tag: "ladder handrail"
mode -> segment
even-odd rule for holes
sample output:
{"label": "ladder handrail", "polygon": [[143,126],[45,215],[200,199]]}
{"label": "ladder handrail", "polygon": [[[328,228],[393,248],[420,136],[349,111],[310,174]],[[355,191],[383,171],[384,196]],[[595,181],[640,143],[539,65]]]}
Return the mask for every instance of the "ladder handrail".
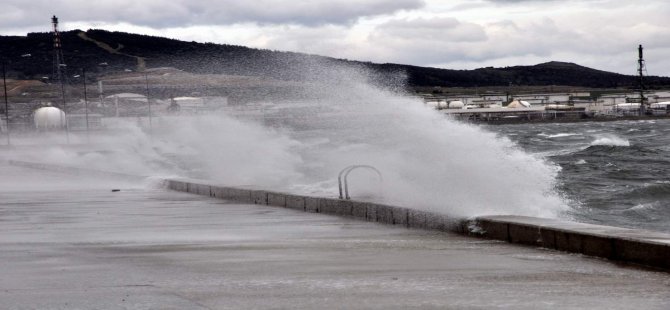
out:
{"label": "ladder handrail", "polygon": [[[365,168],[375,171],[381,181],[383,181],[382,175],[380,171],[374,167],[369,165],[350,165],[339,172],[338,179],[339,197],[341,199],[350,199],[348,188],[348,176],[350,172],[357,168]],[[344,173],[344,192],[345,194],[343,198],[342,181],[342,177]]]}

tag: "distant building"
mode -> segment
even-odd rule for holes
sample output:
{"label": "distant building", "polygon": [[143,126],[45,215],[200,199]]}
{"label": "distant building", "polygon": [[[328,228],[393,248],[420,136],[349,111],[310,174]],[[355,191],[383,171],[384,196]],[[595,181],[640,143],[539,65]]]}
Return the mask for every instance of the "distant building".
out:
{"label": "distant building", "polygon": [[170,100],[171,102],[168,108],[170,110],[173,112],[178,112],[182,114],[200,114],[209,112],[220,109],[222,107],[228,105],[228,101],[226,97],[175,97]]}
{"label": "distant building", "polygon": [[128,102],[126,101],[135,102],[142,102],[146,103],[148,101],[147,100],[146,96],[140,94],[132,93],[120,93],[111,95],[105,97],[106,100],[119,101]]}
{"label": "distant building", "polygon": [[130,93],[119,93],[117,94],[109,95],[104,98],[103,106],[105,106],[107,111],[106,115],[113,115],[117,117],[138,116],[148,115],[148,101],[146,96],[140,94]]}
{"label": "distant building", "polygon": [[514,98],[518,100],[526,101],[533,105],[559,104],[569,102],[571,98],[571,95],[567,93],[563,93],[559,94],[533,94],[515,95]]}
{"label": "distant building", "polygon": [[84,113],[79,113],[75,114],[71,114],[67,115],[68,129],[74,131],[83,131],[87,130],[86,121],[88,117],[88,130],[98,130],[102,129],[102,115],[94,113],[88,113],[88,116]]}

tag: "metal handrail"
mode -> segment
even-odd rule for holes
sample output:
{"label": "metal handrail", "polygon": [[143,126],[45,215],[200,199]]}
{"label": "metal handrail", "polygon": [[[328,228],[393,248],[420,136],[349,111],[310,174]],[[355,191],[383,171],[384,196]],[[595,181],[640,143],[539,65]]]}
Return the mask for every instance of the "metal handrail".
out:
{"label": "metal handrail", "polygon": [[342,184],[341,180],[343,173],[353,168],[355,166],[351,165],[353,166],[348,166],[341,170],[339,174],[338,175],[338,183],[339,195],[339,199],[344,199],[343,194]]}
{"label": "metal handrail", "polygon": [[[376,172],[381,182],[384,180],[380,171],[374,167],[369,165],[352,165],[347,167],[340,171],[338,175],[338,179],[339,197],[341,199],[350,199],[348,188],[348,181],[347,177],[351,171],[357,168],[365,168],[370,169]],[[344,196],[343,198],[342,181],[342,177],[344,173]]]}

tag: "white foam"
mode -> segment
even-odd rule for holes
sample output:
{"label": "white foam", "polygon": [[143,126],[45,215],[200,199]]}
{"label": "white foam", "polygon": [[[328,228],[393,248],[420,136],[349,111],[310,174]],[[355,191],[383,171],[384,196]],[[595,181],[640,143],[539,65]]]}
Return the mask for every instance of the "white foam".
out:
{"label": "white foam", "polygon": [[598,135],[600,136],[595,136],[595,140],[591,142],[591,144],[589,145],[596,146],[598,145],[603,146],[623,146],[627,147],[630,146],[630,142],[627,140],[623,138],[613,135]]}
{"label": "white foam", "polygon": [[557,133],[559,134],[547,135],[548,138],[558,138],[567,137],[576,136],[580,136],[583,134],[577,133]]}

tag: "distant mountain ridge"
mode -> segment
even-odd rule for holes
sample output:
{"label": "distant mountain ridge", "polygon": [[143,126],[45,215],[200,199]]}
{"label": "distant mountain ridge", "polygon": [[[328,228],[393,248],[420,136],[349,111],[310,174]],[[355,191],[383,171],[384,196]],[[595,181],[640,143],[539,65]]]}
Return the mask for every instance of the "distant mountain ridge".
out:
{"label": "distant mountain ridge", "polygon": [[[159,37],[101,30],[74,30],[61,33],[64,57],[70,71],[86,68],[89,72],[131,70],[145,67],[174,67],[188,72],[226,74],[270,77],[281,80],[305,80],[318,69],[310,67],[309,63],[343,64],[368,68],[381,74],[405,72],[409,86],[476,87],[518,85],[536,86],[554,85],[597,88],[633,88],[637,86],[638,77],[598,70],[563,62],[549,62],[531,66],[518,66],[499,68],[488,67],[471,70],[453,70],[398,64],[383,64],[346,60],[307,54],[257,49],[233,45],[189,42]],[[22,78],[36,78],[52,75],[52,51],[53,41],[51,33],[30,33],[26,36],[0,36],[0,59],[7,59],[9,74]],[[670,77],[649,76],[645,78],[645,84],[650,88],[670,87]],[[101,63],[108,64],[104,69]]]}

